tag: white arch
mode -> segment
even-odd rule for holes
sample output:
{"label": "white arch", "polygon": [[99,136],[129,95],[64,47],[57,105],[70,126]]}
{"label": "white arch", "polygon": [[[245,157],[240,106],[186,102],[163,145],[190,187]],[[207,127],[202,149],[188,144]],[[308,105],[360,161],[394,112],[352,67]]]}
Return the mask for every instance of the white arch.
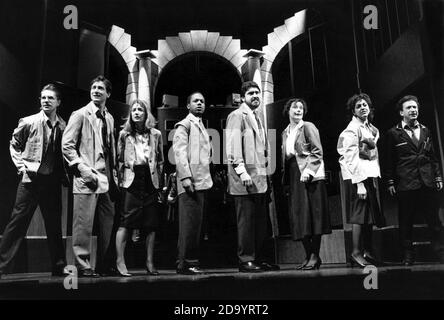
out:
{"label": "white arch", "polygon": [[178,34],[178,36],[168,37],[164,39],[158,40],[158,49],[151,52],[157,57],[152,60],[159,66],[159,74],[164,67],[175,58],[186,53],[200,51],[213,53],[223,58],[233,65],[241,75],[241,67],[248,60],[244,56],[247,50],[241,49],[241,44],[239,39],[234,39],[230,36],[222,36],[217,32],[209,32],[206,30],[192,30],[189,32],[183,32]]}
{"label": "white arch", "polygon": [[265,53],[263,62],[261,66],[262,80],[262,84],[264,95],[264,105],[274,102],[274,85],[271,71],[274,60],[282,48],[292,39],[302,34],[306,31],[306,16],[307,10],[305,9],[296,13],[291,17],[285,20],[284,24],[274,29],[275,30],[267,35],[268,44],[261,49]]}
{"label": "white arch", "polygon": [[128,69],[128,77],[126,95],[126,102],[128,103],[137,97],[139,77],[139,73],[138,62],[134,53],[138,51],[135,47],[131,46],[131,35],[127,34],[124,29],[117,26],[113,25],[108,37],[108,41],[119,53],[122,57],[126,64]]}

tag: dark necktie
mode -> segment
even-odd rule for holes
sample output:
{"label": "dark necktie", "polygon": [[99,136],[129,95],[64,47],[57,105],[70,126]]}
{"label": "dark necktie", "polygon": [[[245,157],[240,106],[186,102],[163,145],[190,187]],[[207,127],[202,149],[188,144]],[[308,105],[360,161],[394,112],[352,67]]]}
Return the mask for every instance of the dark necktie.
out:
{"label": "dark necktie", "polygon": [[253,113],[255,117],[257,124],[260,134],[261,139],[264,141],[264,134],[262,125],[260,119],[255,111]]}
{"label": "dark necktie", "polygon": [[48,119],[47,125],[48,123],[48,127],[52,130],[51,131],[50,135],[49,140],[46,147],[46,151],[51,150],[53,153],[55,150],[55,144],[54,142],[56,134],[57,128],[57,122],[53,127],[50,121]]}
{"label": "dark necktie", "polygon": [[108,151],[108,146],[109,148],[108,141],[108,136],[107,125],[105,117],[100,111],[99,109],[96,114],[98,118],[100,118],[102,121],[101,131],[102,137],[103,149],[105,156],[107,155]]}
{"label": "dark necktie", "polygon": [[416,126],[411,127],[407,125],[406,124],[405,129],[411,132],[411,138],[416,147],[418,147],[419,143],[419,141],[416,136],[414,130],[418,127]]}

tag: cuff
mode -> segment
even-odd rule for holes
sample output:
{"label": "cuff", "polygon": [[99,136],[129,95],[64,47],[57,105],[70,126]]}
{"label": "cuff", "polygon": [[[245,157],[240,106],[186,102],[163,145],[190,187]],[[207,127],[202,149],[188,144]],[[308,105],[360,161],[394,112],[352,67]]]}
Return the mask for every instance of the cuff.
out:
{"label": "cuff", "polygon": [[242,163],[238,164],[238,165],[234,167],[235,172],[240,176],[243,173],[247,173],[247,171],[245,167],[244,163]]}

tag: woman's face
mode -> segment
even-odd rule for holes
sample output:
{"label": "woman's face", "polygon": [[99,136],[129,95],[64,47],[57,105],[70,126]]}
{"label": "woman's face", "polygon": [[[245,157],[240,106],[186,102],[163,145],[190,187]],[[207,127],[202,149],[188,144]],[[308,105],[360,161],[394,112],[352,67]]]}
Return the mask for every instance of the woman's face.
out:
{"label": "woman's face", "polygon": [[364,121],[367,120],[368,117],[370,112],[370,108],[366,100],[362,99],[356,102],[353,112],[353,114],[359,118]]}
{"label": "woman's face", "polygon": [[133,105],[131,109],[131,113],[132,121],[135,123],[143,123],[145,119],[145,111],[143,107],[143,106],[138,103],[137,103]]}
{"label": "woman's face", "polygon": [[291,122],[298,122],[303,119],[304,112],[304,108],[303,104],[299,101],[295,102],[293,102],[289,110],[289,118]]}

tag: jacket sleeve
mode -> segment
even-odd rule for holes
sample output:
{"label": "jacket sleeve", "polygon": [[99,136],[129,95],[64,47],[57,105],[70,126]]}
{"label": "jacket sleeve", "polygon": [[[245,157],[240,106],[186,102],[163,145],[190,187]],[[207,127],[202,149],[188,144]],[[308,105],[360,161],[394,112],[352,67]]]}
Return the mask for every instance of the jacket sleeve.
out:
{"label": "jacket sleeve", "polygon": [[77,148],[78,143],[80,138],[83,120],[82,113],[74,111],[72,114],[64,131],[62,138],[62,149],[63,155],[70,168],[82,162],[82,160],[79,155]]}
{"label": "jacket sleeve", "polygon": [[307,164],[305,170],[307,170],[310,175],[315,176],[316,173],[321,165],[323,157],[323,151],[320,139],[319,131],[314,125],[310,123],[311,124],[304,124],[304,131],[306,134],[306,138],[309,142],[311,147],[310,153],[307,158]]}
{"label": "jacket sleeve", "polygon": [[10,152],[11,158],[14,164],[19,172],[25,170],[25,165],[23,161],[22,154],[24,150],[29,136],[30,128],[30,124],[28,123],[22,118],[19,121],[17,128],[14,129],[10,143]]}
{"label": "jacket sleeve", "polygon": [[358,136],[356,132],[348,128],[342,132],[339,138],[337,149],[338,153],[343,157],[343,163],[348,171],[350,172],[352,179],[352,183],[355,184],[364,181],[367,177],[363,173],[360,165],[359,152],[359,145]]}
{"label": "jacket sleeve", "polygon": [[243,137],[242,126],[242,115],[235,113],[231,113],[227,119],[226,136],[226,146],[227,158],[228,164],[232,165],[236,173],[239,175],[247,171],[245,167],[245,162],[243,156],[243,145],[242,141]]}
{"label": "jacket sleeve", "polygon": [[434,150],[434,146],[431,133],[429,129],[427,129],[428,137],[428,142],[430,145],[430,151],[429,153],[431,161],[433,173],[435,178],[435,182],[441,182],[443,181],[441,173],[439,166],[438,160],[436,156],[436,154]]}
{"label": "jacket sleeve", "polygon": [[178,175],[177,179],[180,181],[188,178],[192,178],[189,161],[188,148],[188,137],[189,135],[188,130],[183,122],[181,122],[176,125],[176,129],[173,140],[173,149],[175,157],[176,168]]}

